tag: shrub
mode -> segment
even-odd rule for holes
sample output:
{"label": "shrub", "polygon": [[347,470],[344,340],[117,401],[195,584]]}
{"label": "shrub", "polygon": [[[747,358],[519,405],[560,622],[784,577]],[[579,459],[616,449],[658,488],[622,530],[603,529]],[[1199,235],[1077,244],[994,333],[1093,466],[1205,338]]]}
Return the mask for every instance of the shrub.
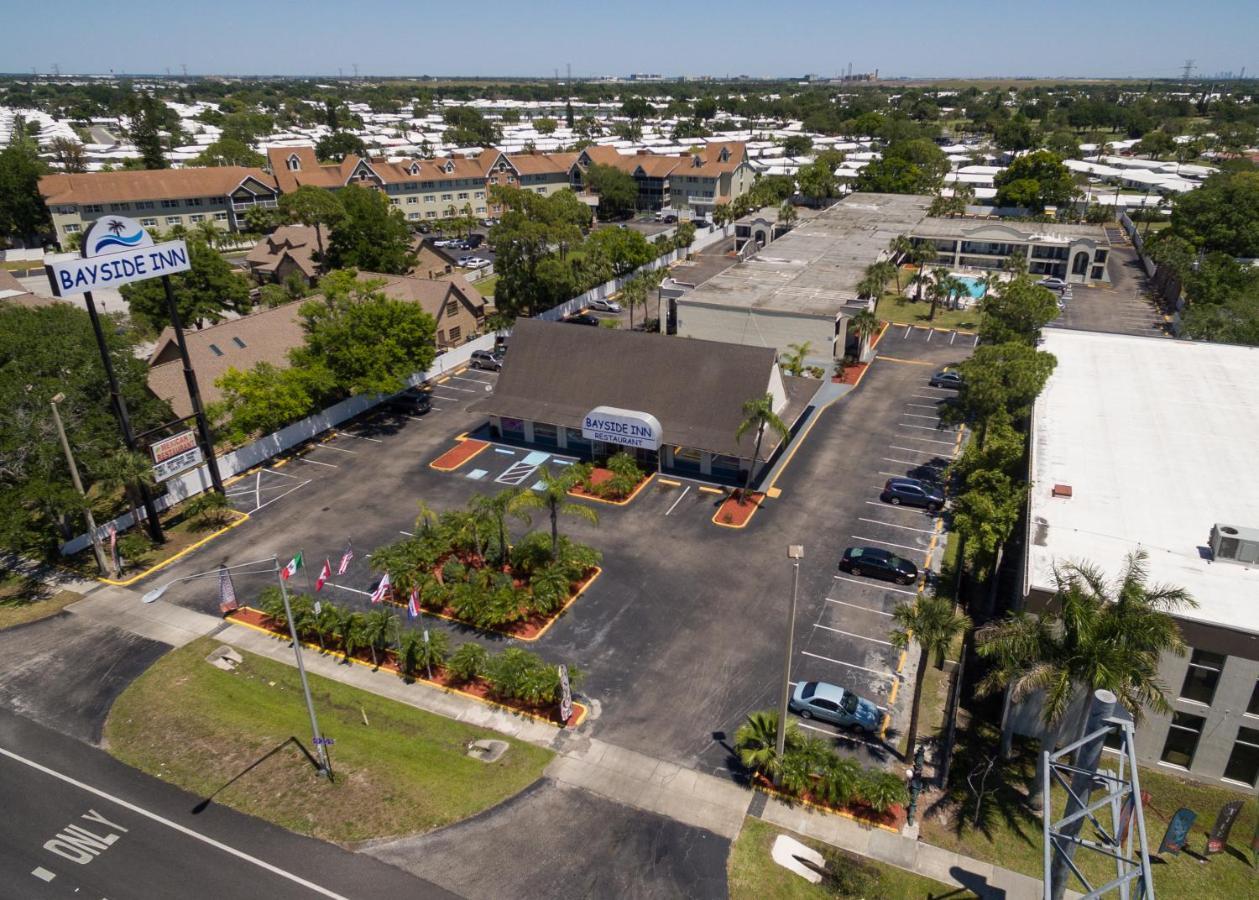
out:
{"label": "shrub", "polygon": [[[513,569],[522,576],[529,577],[536,571],[548,565],[551,560],[551,544],[549,534],[540,531],[529,533],[512,547],[510,560]],[[566,539],[561,535],[561,548]]]}
{"label": "shrub", "polygon": [[120,536],[117,541],[118,551],[124,562],[137,559],[152,548],[153,544],[144,534],[137,531],[134,531]]}
{"label": "shrub", "polygon": [[451,558],[442,567],[442,581],[448,586],[453,586],[458,584],[467,580],[467,568],[461,561]]}
{"label": "shrub", "polygon": [[205,528],[222,526],[230,517],[229,513],[230,505],[226,496],[216,491],[207,491],[187,501],[184,507],[184,514],[192,521]]}
{"label": "shrub", "polygon": [[[558,702],[561,688],[558,667],[548,664],[536,655],[517,648],[510,648],[489,660],[485,673],[493,694],[505,699],[518,699],[534,705],[544,705]],[[583,678],[583,673],[574,667],[569,668],[570,685],[575,689]]]}
{"label": "shrub", "polygon": [[288,622],[286,610],[282,592],[278,586],[271,585],[264,588],[259,595],[259,605],[262,612],[273,620],[277,628],[287,628]]}
{"label": "shrub", "polygon": [[554,565],[559,566],[568,577],[570,582],[575,582],[580,580],[590,568],[597,566],[601,561],[601,553],[593,548],[586,545],[575,543],[566,537],[561,535],[558,548],[558,556]]}
{"label": "shrub", "polygon": [[530,584],[532,591],[531,608],[544,615],[548,615],[560,609],[568,599],[571,582],[567,569],[560,565],[551,565],[535,573]]}
{"label": "shrub", "polygon": [[909,801],[909,790],[902,778],[892,773],[879,770],[865,770],[857,786],[857,794],[860,800],[876,811],[882,813],[887,811],[893,805],[906,805]]}
{"label": "shrub", "polygon": [[404,679],[411,680],[421,668],[426,669],[431,666],[441,667],[445,663],[448,653],[448,635],[442,631],[428,631],[428,640],[424,641],[424,633],[409,629],[404,631],[399,641],[398,658],[400,673]]}
{"label": "shrub", "polygon": [[488,651],[480,645],[474,642],[467,642],[458,647],[446,662],[446,670],[456,679],[462,681],[470,681],[484,673],[489,656]]}

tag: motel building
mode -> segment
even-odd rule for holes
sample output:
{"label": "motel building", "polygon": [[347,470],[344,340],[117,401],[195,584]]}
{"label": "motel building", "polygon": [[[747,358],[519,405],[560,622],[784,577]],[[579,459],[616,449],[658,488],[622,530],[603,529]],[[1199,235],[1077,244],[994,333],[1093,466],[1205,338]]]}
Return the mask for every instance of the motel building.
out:
{"label": "motel building", "polygon": [[492,393],[469,408],[489,416],[482,435],[490,440],[556,452],[586,460],[602,460],[624,449],[645,469],[729,485],[743,484],[750,464],[759,474],[783,443],[778,434],[767,429],[758,458],[752,459],[757,436],[751,428],[736,442],[735,433],[744,417],[743,403],[770,394],[775,412],[790,428],[798,421],[819,382],[782,374],[773,349],[525,319],[515,322],[501,372]]}

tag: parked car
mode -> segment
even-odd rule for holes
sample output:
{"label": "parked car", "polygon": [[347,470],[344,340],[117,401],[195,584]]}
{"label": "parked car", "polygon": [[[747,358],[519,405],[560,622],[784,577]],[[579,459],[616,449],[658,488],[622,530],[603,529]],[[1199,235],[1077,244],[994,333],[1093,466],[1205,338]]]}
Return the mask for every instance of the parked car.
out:
{"label": "parked car", "polygon": [[494,371],[500,371],[502,367],[502,357],[500,354],[484,350],[477,350],[472,353],[469,365],[473,368]]}
{"label": "parked car", "polygon": [[660,221],[667,224],[673,224],[678,222],[678,217],[674,214],[668,214],[661,217]]}
{"label": "parked car", "polygon": [[1062,279],[1054,277],[1047,277],[1037,282],[1038,286],[1044,287],[1053,291],[1058,292],[1064,291],[1068,286],[1066,282]]}
{"label": "parked car", "polygon": [[468,236],[465,241],[469,249],[476,249],[484,242],[485,236],[477,233],[473,233]]}
{"label": "parked car", "polygon": [[938,372],[933,375],[929,382],[930,387],[959,389],[963,383],[962,375],[957,370],[946,369]]}
{"label": "parked car", "polygon": [[620,304],[614,301],[603,299],[594,299],[589,304],[589,308],[597,310],[611,312],[619,312],[623,309]]}
{"label": "parked car", "polygon": [[867,733],[873,733],[881,723],[882,714],[873,702],[841,687],[825,682],[800,682],[796,686],[789,704],[789,709],[807,719],[814,718],[844,727],[853,727]]}
{"label": "parked car", "polygon": [[454,239],[437,238],[437,239],[432,240],[432,246],[440,248],[447,248],[452,247],[458,242]]}
{"label": "parked car", "polygon": [[493,218],[486,218],[481,220],[481,224],[485,227],[492,227],[497,224],[497,220]]}
{"label": "parked car", "polygon": [[892,581],[904,585],[914,582],[918,576],[918,569],[913,563],[883,549],[868,547],[850,547],[845,550],[839,564],[840,570],[859,577],[864,576]]}
{"label": "parked car", "polygon": [[706,228],[710,226],[710,222],[708,220],[700,218],[692,219],[692,224],[697,228]]}
{"label": "parked car", "polygon": [[459,266],[467,268],[477,269],[486,267],[490,265],[490,261],[481,257],[471,256],[464,256],[459,258],[458,262]]}
{"label": "parked car", "polygon": [[887,480],[880,496],[881,501],[895,505],[903,505],[924,508],[933,513],[944,506],[944,496],[939,488],[920,479],[895,477]]}
{"label": "parked car", "polygon": [[600,320],[596,317],[586,313],[579,313],[567,317],[562,320],[565,323],[592,326],[599,326]]}
{"label": "parked car", "polygon": [[418,387],[413,387],[405,390],[389,398],[387,402],[388,408],[398,413],[413,415],[422,415],[428,413],[431,409],[431,399],[428,392]]}

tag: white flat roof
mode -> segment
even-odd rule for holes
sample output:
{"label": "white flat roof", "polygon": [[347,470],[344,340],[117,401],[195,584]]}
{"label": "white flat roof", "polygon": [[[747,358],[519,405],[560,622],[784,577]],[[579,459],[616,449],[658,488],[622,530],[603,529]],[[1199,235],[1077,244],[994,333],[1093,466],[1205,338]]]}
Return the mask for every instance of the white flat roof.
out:
{"label": "white flat roof", "polygon": [[[1053,591],[1052,564],[1090,560],[1114,578],[1128,552],[1140,546],[1149,551],[1149,582],[1184,587],[1200,606],[1178,613],[1180,617],[1259,634],[1259,568],[1230,562],[1209,562],[1204,552],[1214,523],[1259,528],[1259,478],[1255,477],[1255,454],[1259,444],[1259,348],[1046,328],[1043,349],[1056,355],[1058,364],[1034,410],[1027,587]],[[1052,498],[1054,484],[1071,485],[1072,498]]]}

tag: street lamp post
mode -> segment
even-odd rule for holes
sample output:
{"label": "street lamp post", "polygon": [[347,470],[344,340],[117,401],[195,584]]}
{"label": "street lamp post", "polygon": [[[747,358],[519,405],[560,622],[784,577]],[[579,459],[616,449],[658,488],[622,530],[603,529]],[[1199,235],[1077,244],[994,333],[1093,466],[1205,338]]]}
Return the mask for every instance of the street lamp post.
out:
{"label": "street lamp post", "polygon": [[59,413],[59,403],[65,400],[65,395],[59,392],[50,401],[53,417],[60,441],[71,475],[74,487],[84,500],[84,512],[94,553],[101,574],[105,575],[108,571],[104,552],[93,516],[80,477]]}
{"label": "street lamp post", "polygon": [[[254,570],[254,574],[276,574],[283,600],[305,702],[310,720],[320,775],[331,778],[331,769],[324,740],[319,727],[310,691],[301,651],[301,644],[296,631],[285,580],[280,575],[281,567],[276,556],[269,558],[221,568],[231,571],[270,562],[270,567],[262,570]],[[220,569],[210,572],[202,572],[174,579],[144,594],[142,600],[146,603],[154,602],[170,587],[178,583],[196,578],[220,575]]]}
{"label": "street lamp post", "polygon": [[785,749],[786,721],[790,696],[790,671],[793,652],[794,626],[796,618],[800,561],[803,557],[803,545],[790,545],[788,549],[788,557],[793,560],[793,583],[786,638],[780,702],[777,726],[776,745],[776,754],[780,759]]}

